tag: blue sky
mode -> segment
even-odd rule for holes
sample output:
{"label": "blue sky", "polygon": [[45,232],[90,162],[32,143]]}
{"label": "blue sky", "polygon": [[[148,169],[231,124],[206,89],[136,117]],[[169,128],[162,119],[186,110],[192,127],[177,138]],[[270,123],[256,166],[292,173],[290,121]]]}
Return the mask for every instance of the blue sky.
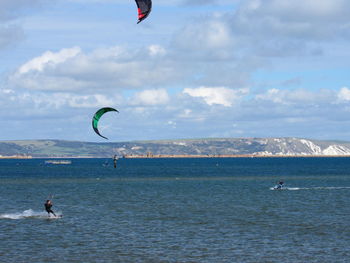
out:
{"label": "blue sky", "polygon": [[41,139],[56,139],[103,142],[91,129],[91,119],[95,111],[104,106],[117,108],[119,112],[104,115],[100,123],[100,132],[112,141],[223,137],[298,137],[318,139],[350,140],[350,85],[349,76],[350,2],[346,0],[215,0],[163,0],[153,1],[153,10],[147,19],[137,25],[136,3],[132,0],[1,0],[0,8],[0,112],[3,119],[0,140]]}

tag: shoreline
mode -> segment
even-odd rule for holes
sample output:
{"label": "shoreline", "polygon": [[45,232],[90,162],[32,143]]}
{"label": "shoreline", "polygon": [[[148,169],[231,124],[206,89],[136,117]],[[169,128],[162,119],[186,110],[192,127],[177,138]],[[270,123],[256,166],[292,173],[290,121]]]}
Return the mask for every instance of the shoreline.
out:
{"label": "shoreline", "polygon": [[24,156],[18,155],[6,156],[2,156],[1,154],[0,159],[31,159],[34,157],[30,156]]}
{"label": "shoreline", "polygon": [[[151,155],[147,154],[145,155],[124,155],[119,157],[119,159],[160,159],[183,158],[341,158],[349,158],[350,155],[269,155],[247,154],[227,155],[223,154],[213,155],[186,155],[154,154]],[[59,159],[86,159],[113,158],[113,154],[111,157],[104,157],[82,156],[41,156],[37,157],[31,156],[24,156],[14,155],[12,156],[0,156],[0,160],[5,159],[54,159],[52,160]]]}
{"label": "shoreline", "polygon": [[163,154],[155,155],[151,154],[153,155],[124,155],[123,158],[130,159],[151,159],[172,158],[295,158],[308,157],[306,158],[315,157],[350,157],[350,155],[268,155],[250,154],[224,155],[226,154],[210,155],[167,155]]}

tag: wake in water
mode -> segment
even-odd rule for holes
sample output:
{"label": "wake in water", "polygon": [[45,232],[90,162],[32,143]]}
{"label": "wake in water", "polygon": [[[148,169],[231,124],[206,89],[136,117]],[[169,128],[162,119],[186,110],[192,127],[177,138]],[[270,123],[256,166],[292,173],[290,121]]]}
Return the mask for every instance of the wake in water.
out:
{"label": "wake in water", "polygon": [[285,190],[317,190],[337,190],[346,189],[350,189],[350,187],[335,187],[329,186],[331,187],[284,187],[280,189],[278,189],[275,187],[271,187],[270,190],[278,190],[276,191]]}
{"label": "wake in water", "polygon": [[29,209],[22,212],[14,213],[10,213],[0,214],[0,219],[25,219],[29,218],[40,219],[57,219],[62,217],[62,215],[60,212],[55,214],[57,214],[57,216],[56,217],[51,215],[49,218],[48,215],[46,212],[38,212],[31,209]]}

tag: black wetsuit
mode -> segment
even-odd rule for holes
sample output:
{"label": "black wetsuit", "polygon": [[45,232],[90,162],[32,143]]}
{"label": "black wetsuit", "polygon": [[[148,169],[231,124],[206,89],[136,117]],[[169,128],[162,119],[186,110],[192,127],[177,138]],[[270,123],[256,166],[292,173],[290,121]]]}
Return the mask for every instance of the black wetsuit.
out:
{"label": "black wetsuit", "polygon": [[52,206],[52,204],[48,202],[47,202],[43,205],[45,205],[45,209],[49,215],[51,213],[55,216],[56,216],[54,212],[53,212],[51,208]]}
{"label": "black wetsuit", "polygon": [[116,168],[117,164],[117,157],[115,154],[113,158],[114,164],[114,168]]}

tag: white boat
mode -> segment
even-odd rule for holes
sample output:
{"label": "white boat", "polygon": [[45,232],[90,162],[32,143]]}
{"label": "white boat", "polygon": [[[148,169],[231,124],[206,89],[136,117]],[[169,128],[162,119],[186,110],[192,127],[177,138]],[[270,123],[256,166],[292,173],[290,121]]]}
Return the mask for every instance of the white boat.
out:
{"label": "white boat", "polygon": [[73,163],[70,161],[72,160],[47,160],[46,159],[45,164],[56,164],[54,165],[59,164],[65,164],[65,165]]}

